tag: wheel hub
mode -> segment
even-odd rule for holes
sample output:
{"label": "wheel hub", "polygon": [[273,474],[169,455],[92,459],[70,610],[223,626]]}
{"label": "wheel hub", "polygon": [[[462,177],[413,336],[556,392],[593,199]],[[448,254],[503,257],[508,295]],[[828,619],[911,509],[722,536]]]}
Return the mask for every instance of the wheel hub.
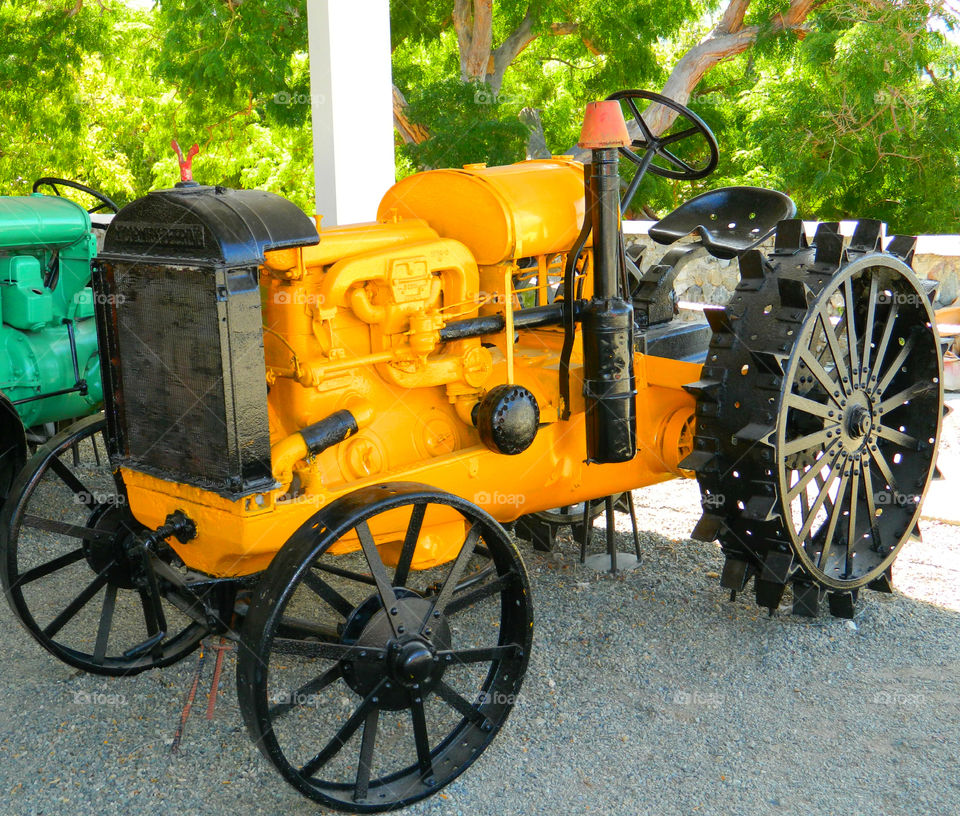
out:
{"label": "wheel hub", "polygon": [[127,589],[134,588],[133,572],[127,541],[136,532],[131,526],[131,520],[127,512],[117,505],[105,504],[96,507],[91,513],[87,527],[96,530],[113,534],[111,540],[93,539],[83,539],[82,546],[86,560],[96,575],[106,570],[110,583],[120,588]]}
{"label": "wheel hub", "polygon": [[[342,665],[344,680],[358,694],[365,697],[379,687],[379,704],[382,709],[399,710],[409,708],[411,696],[421,698],[430,693],[443,676],[446,667],[436,653],[451,649],[451,632],[445,616],[431,617],[432,601],[402,587],[396,589],[398,616],[389,616],[380,603],[378,595],[374,594],[358,607],[345,625],[342,641],[356,646],[355,660],[346,659]],[[395,634],[390,618],[411,622],[425,621],[429,617],[429,622],[421,632],[399,625],[400,635]],[[385,650],[387,659],[379,662],[367,659],[366,649]]]}
{"label": "wheel hub", "polygon": [[422,639],[415,638],[393,649],[393,663],[391,671],[396,680],[402,684],[411,687],[429,681],[434,665],[434,651],[428,643]]}
{"label": "wheel hub", "polygon": [[840,418],[840,434],[842,438],[844,450],[848,453],[854,453],[860,451],[871,438],[874,427],[874,420],[873,413],[869,398],[864,391],[855,390],[848,399]]}

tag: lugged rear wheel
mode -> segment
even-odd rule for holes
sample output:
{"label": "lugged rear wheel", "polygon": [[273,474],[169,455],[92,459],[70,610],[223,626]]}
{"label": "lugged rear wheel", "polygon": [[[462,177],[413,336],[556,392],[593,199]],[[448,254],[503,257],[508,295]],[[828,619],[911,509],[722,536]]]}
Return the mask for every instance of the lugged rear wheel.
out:
{"label": "lugged rear wheel", "polygon": [[846,251],[835,224],[820,225],[813,247],[807,247],[799,220],[780,223],[774,252],[766,257],[754,250],[741,258],[741,282],[727,307],[708,313],[714,332],[702,380],[687,387],[698,396],[698,424],[694,452],[683,464],[696,470],[705,511],[694,536],[703,540],[719,539],[726,558],[722,583],[736,594],[754,577],[757,602],[773,611],[779,606],[787,584],[792,582],[795,613],[814,615],[825,592],[833,614],[850,618],[859,589],[867,587],[890,592],[893,562],[910,536],[916,534],[922,499],[933,476],[943,412],[942,361],[929,296],[909,266],[916,240],[897,235],[882,252],[880,222],[860,221]]}

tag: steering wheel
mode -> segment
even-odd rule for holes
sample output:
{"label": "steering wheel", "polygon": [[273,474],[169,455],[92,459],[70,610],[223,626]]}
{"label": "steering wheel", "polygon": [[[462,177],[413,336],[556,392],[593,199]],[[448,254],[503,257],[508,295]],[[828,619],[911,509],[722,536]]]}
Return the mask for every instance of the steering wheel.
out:
{"label": "steering wheel", "polygon": [[107,196],[100,192],[77,182],[55,177],[43,177],[36,180],[33,185],[32,190],[35,194],[42,186],[49,186],[57,196],[61,196],[58,186],[75,189],[91,196],[101,203],[86,211],[91,214],[108,207],[115,215],[119,210],[119,206]]}
{"label": "steering wheel", "polygon": [[[693,181],[704,178],[716,168],[719,157],[717,140],[707,124],[693,111],[670,98],[660,94],[643,90],[625,90],[610,95],[607,101],[620,101],[631,135],[639,133],[633,140],[630,147],[621,147],[619,152],[639,167],[621,202],[621,212],[625,212],[641,180],[648,170],[656,175],[677,180]],[[677,113],[676,121],[664,135],[655,135],[642,116],[637,99],[658,104]],[[704,140],[707,150],[707,157],[689,160],[678,155],[669,147],[689,139]]]}

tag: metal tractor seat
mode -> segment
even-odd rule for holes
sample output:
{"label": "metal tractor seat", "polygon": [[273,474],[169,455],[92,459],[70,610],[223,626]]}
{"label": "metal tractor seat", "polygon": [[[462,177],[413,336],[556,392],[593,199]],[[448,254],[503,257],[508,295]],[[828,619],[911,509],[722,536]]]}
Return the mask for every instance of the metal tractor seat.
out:
{"label": "metal tractor seat", "polygon": [[649,236],[658,243],[668,245],[695,233],[708,253],[720,259],[732,259],[757,246],[773,233],[779,221],[795,217],[796,205],[787,195],[774,190],[754,187],[738,186],[721,188],[704,193],[685,202],[650,228]]}

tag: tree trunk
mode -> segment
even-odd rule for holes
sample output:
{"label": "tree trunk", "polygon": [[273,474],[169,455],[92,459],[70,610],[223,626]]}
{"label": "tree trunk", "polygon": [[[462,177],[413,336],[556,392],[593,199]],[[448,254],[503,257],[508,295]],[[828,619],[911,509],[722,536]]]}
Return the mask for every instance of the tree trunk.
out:
{"label": "tree trunk", "polygon": [[541,159],[550,158],[552,154],[547,145],[544,134],[540,111],[530,107],[524,107],[519,114],[520,120],[529,128],[530,132],[528,139],[526,151],[526,159]]}

